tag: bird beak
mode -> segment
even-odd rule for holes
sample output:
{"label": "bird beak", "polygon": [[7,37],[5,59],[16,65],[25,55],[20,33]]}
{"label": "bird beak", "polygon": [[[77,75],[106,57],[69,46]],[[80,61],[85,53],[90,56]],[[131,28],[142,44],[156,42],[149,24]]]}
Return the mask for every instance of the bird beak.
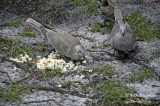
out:
{"label": "bird beak", "polygon": [[125,30],[122,34],[123,38],[125,33],[125,32]]}
{"label": "bird beak", "polygon": [[83,58],[82,56],[82,60],[86,59],[85,58],[85,55],[83,54],[82,53]]}
{"label": "bird beak", "polygon": [[122,33],[123,38],[124,37],[124,33]]}

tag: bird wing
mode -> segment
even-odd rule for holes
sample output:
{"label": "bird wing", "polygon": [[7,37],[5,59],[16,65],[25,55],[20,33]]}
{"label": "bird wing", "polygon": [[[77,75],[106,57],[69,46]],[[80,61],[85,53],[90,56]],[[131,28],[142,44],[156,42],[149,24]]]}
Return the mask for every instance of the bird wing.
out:
{"label": "bird wing", "polygon": [[128,23],[126,21],[125,23],[127,26],[127,32],[128,30],[131,34],[132,33],[133,36],[136,40],[136,37],[132,29]]}
{"label": "bird wing", "polygon": [[59,32],[51,31],[53,32],[49,32],[47,35],[50,39],[53,46],[59,53],[63,55],[70,56],[69,52],[70,53],[73,53],[70,51],[73,51],[73,49],[76,45],[80,45],[80,43],[78,39],[79,38],[76,38],[68,34]]}
{"label": "bird wing", "polygon": [[120,28],[118,24],[115,24],[113,28],[112,27],[111,36],[109,36],[109,40],[110,40],[118,33],[119,29]]}

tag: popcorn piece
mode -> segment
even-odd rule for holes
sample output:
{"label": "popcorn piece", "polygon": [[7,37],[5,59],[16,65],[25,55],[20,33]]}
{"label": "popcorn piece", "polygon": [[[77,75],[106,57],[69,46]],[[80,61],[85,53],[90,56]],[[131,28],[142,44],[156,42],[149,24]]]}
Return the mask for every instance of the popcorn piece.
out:
{"label": "popcorn piece", "polygon": [[77,75],[74,77],[78,78],[81,76]]}
{"label": "popcorn piece", "polygon": [[15,58],[10,58],[10,60],[18,62],[16,61],[19,61],[19,59]]}
{"label": "popcorn piece", "polygon": [[[36,63],[34,59],[32,62],[32,63]],[[37,61],[37,60],[36,59],[36,61]]]}
{"label": "popcorn piece", "polygon": [[76,65],[80,65],[80,62],[77,62]]}
{"label": "popcorn piece", "polygon": [[86,60],[85,59],[82,63],[86,64]]}
{"label": "popcorn piece", "polygon": [[37,63],[37,68],[41,69],[45,69],[45,68],[44,64],[40,62],[41,63]]}
{"label": "popcorn piece", "polygon": [[36,56],[36,59],[38,59],[42,56]]}
{"label": "popcorn piece", "polygon": [[75,66],[74,69],[75,72],[78,68],[78,66]]}
{"label": "popcorn piece", "polygon": [[31,61],[33,59],[29,57],[25,51],[25,55],[21,54],[20,55],[20,59],[15,58],[11,58],[9,59],[15,61],[19,63],[23,63],[27,62],[27,60]]}
{"label": "popcorn piece", "polygon": [[94,69],[91,69],[87,71],[91,72],[94,71],[92,70]]}
{"label": "popcorn piece", "polygon": [[59,83],[58,87],[62,87],[61,83],[60,85]]}
{"label": "popcorn piece", "polygon": [[40,63],[40,60],[36,60],[37,63]]}
{"label": "popcorn piece", "polygon": [[62,70],[62,73],[64,73],[68,71],[65,66]]}
{"label": "popcorn piece", "polygon": [[80,78],[82,79],[86,76],[83,75],[81,75]]}
{"label": "popcorn piece", "polygon": [[19,68],[15,67],[12,69],[16,71],[16,70]]}

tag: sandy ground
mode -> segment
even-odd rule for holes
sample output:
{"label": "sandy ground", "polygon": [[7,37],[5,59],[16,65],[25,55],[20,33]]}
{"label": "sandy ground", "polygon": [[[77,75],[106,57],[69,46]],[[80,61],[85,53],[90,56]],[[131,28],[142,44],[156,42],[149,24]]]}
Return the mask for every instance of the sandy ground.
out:
{"label": "sandy ground", "polygon": [[[131,59],[121,60],[114,56],[100,50],[101,49],[95,49],[100,52],[93,52],[87,51],[86,56],[88,60],[86,66],[87,68],[91,68],[106,64],[110,65],[113,69],[113,75],[108,75],[103,72],[90,72],[87,70],[79,70],[75,72],[69,72],[69,74],[57,75],[50,77],[47,81],[36,78],[30,79],[29,83],[41,84],[47,87],[55,87],[51,83],[57,83],[56,87],[57,86],[63,83],[72,82],[69,90],[67,88],[63,88],[63,90],[73,91],[86,95],[84,97],[67,93],[63,95],[57,92],[40,90],[40,91],[29,94],[22,95],[22,103],[18,104],[21,106],[38,106],[42,106],[46,105],[51,106],[60,106],[75,106],[94,105],[98,105],[96,100],[90,98],[88,97],[96,96],[97,92],[94,90],[93,83],[98,84],[109,77],[113,80],[124,81],[129,80],[130,76],[135,75],[140,72],[146,67],[152,67],[156,75],[154,78],[148,78],[141,81],[127,83],[127,87],[132,87],[136,89],[137,93],[136,93],[131,96],[135,97],[142,98],[151,100],[152,99],[160,101],[160,83],[159,79],[160,73],[160,55],[153,57],[155,58],[151,58],[153,50],[160,50],[160,40],[156,38],[149,41],[143,41],[139,42],[139,46],[136,51],[136,53],[131,53]],[[101,42],[109,37],[109,33],[103,34],[96,32],[94,33],[90,31],[91,27],[101,17],[97,14],[93,14],[92,16],[88,17],[82,13],[78,13],[75,5],[71,4],[67,4],[63,7],[53,10],[40,12],[40,10],[36,12],[32,12],[28,14],[21,14],[22,19],[23,21],[21,25],[17,27],[9,27],[5,25],[6,21],[11,18],[19,17],[16,8],[4,7],[1,9],[0,16],[0,35],[18,39],[25,44],[33,45],[33,44],[46,41],[38,32],[36,37],[32,38],[24,37],[18,34],[27,26],[25,22],[26,18],[31,17],[47,25],[48,23],[51,28],[57,31],[65,32],[78,37],[82,45],[87,49],[91,49],[91,46],[95,45],[99,46],[103,44]],[[143,4],[133,0],[133,3],[126,1],[119,2],[116,0],[112,1],[118,5],[123,12],[123,14],[129,15],[137,10],[142,11],[142,15],[147,17],[147,19],[151,21],[153,25],[160,25],[160,3]],[[8,78],[6,73],[9,75],[12,81],[17,81],[22,79],[20,74],[25,72],[27,76],[31,72],[27,72],[22,68],[19,67],[16,72],[13,67],[18,67],[13,63],[8,61],[0,62],[0,70],[7,72],[5,73],[0,73],[0,86],[5,88],[8,84],[3,82],[10,82],[9,78]],[[49,0],[48,8],[58,2]],[[18,105],[15,103],[7,103],[7,105]],[[85,90],[81,88],[81,84],[85,86]],[[111,47],[103,49],[108,51]],[[2,59],[3,54],[0,54],[0,59]],[[113,49],[109,53],[114,54]],[[67,2],[64,0],[60,2]],[[92,38],[92,40],[86,38]],[[58,14],[56,17],[56,13]]]}

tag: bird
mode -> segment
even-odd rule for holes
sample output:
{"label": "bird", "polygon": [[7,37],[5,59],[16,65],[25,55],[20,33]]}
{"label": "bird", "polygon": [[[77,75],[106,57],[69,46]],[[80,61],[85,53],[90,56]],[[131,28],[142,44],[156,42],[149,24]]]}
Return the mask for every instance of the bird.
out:
{"label": "bird", "polygon": [[120,9],[116,8],[114,11],[115,21],[115,23],[113,27],[111,33],[111,37],[110,35],[109,39],[111,42],[111,46],[118,51],[121,51],[126,53],[131,50],[134,50],[136,41],[136,38],[131,28],[128,23],[127,23],[123,17],[122,13]]}
{"label": "bird", "polygon": [[64,33],[52,30],[48,28],[47,28],[38,22],[31,18],[28,18],[26,21],[28,24],[35,28],[39,31],[41,32],[41,33],[46,39],[50,45],[52,45],[53,48],[63,57],[68,57],[72,60],[84,60],[85,56],[85,48],[81,44],[78,38],[70,35],[68,33]]}
{"label": "bird", "polygon": [[100,9],[102,19],[103,17],[104,22],[110,22],[108,21],[113,22],[114,22],[114,7],[107,1],[109,0],[98,0],[100,1],[100,5],[98,6]]}

